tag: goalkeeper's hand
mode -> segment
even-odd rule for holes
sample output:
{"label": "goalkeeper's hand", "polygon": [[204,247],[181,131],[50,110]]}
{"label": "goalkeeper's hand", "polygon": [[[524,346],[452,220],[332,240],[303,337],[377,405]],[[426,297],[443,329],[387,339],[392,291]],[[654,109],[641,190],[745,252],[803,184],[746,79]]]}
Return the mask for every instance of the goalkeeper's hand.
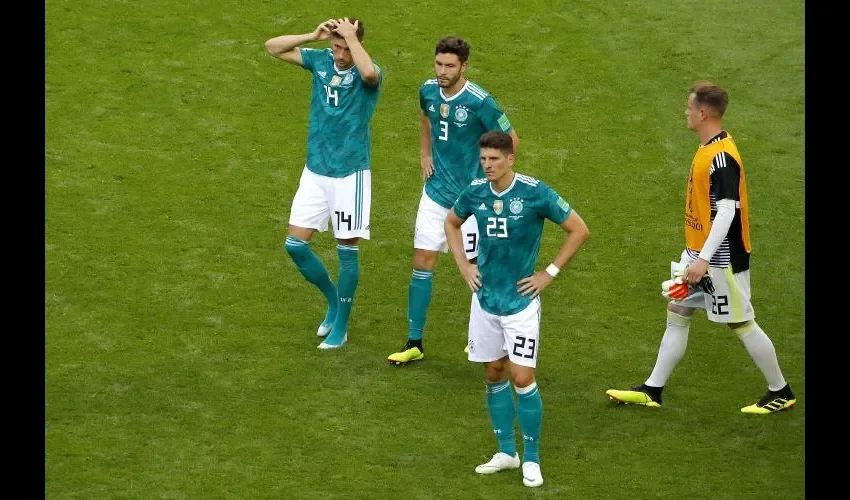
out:
{"label": "goalkeeper's hand", "polygon": [[700,291],[711,294],[715,291],[713,283],[708,273],[694,286],[689,285],[685,280],[683,274],[677,272],[673,279],[662,282],[662,296],[671,301],[681,301],[685,299],[693,293]]}

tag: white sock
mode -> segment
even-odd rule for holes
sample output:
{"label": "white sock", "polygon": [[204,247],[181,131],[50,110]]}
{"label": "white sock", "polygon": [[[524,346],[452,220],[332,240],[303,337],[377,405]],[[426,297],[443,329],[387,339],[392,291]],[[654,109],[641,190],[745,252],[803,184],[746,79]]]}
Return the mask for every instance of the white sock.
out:
{"label": "white sock", "polygon": [[686,350],[689,330],[690,319],[667,310],[667,326],[663,336],[654,368],[645,385],[656,387],[663,387],[674,369],[682,358]]}
{"label": "white sock", "polygon": [[761,371],[768,383],[768,389],[772,391],[777,391],[785,386],[786,382],[779,366],[774,346],[771,340],[755,321],[751,321],[735,330],[751,357]]}

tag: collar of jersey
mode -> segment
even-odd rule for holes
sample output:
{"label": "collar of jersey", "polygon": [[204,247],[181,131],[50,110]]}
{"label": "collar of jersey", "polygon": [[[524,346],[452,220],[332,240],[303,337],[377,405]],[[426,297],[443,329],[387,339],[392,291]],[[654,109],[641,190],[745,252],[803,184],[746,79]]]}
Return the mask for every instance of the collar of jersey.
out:
{"label": "collar of jersey", "polygon": [[451,101],[460,96],[467,88],[469,84],[469,80],[467,80],[462,88],[457,93],[450,97],[446,97],[444,93],[442,88],[439,88],[439,92],[442,99],[447,102]]}
{"label": "collar of jersey", "polygon": [[501,197],[511,190],[514,186],[517,180],[517,175],[515,171],[514,174],[514,178],[511,183],[505,190],[500,193],[495,191],[493,187],[492,183],[488,183],[491,191],[495,196]]}
{"label": "collar of jersey", "polygon": [[345,74],[350,72],[357,66],[353,64],[350,68],[343,70],[339,70],[334,61],[333,65],[334,71],[338,74]]}

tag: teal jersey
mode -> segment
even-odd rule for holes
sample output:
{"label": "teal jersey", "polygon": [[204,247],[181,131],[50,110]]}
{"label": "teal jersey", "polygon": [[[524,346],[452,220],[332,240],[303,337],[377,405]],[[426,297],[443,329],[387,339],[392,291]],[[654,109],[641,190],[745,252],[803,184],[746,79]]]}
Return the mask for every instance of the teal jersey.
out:
{"label": "teal jersey", "polygon": [[503,193],[496,193],[486,179],[476,179],[461,193],[453,208],[456,215],[463,220],[475,214],[480,237],[477,265],[481,274],[481,285],[477,294],[482,309],[492,314],[503,316],[518,313],[527,307],[532,299],[519,293],[517,281],[534,273],[543,232],[544,219],[548,219],[559,225],[568,217],[573,208],[550,187],[539,180],[517,173],[512,183]]}
{"label": "teal jersey", "polygon": [[460,193],[473,180],[484,176],[480,163],[480,150],[478,141],[485,132],[496,130],[507,132],[512,131],[512,125],[493,97],[474,83],[467,81],[462,89],[451,97],[445,98],[436,79],[429,79],[420,88],[420,109],[429,117],[431,128],[432,153],[434,169],[433,175],[426,181],[425,190],[429,197],[445,208],[451,208]]}
{"label": "teal jersey", "polygon": [[380,66],[374,64],[380,78],[376,86],[367,85],[362,80],[356,66],[343,71],[336,70],[331,49],[318,49],[300,48],[304,68],[312,73],[312,88],[306,166],[311,171],[324,176],[341,178],[358,171],[370,169],[371,149],[370,121],[374,112],[383,78]]}

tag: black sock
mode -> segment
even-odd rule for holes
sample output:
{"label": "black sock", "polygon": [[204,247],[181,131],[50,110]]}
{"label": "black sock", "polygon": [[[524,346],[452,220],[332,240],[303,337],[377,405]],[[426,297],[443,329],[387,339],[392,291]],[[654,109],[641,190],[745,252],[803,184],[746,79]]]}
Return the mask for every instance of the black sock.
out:
{"label": "black sock", "polygon": [[649,386],[643,383],[640,387],[643,391],[650,395],[653,400],[658,403],[661,403],[662,393],[663,387],[657,387]]}
{"label": "black sock", "polygon": [[422,352],[424,353],[424,350],[421,339],[408,339],[404,349],[406,350],[411,348],[416,347]]}

